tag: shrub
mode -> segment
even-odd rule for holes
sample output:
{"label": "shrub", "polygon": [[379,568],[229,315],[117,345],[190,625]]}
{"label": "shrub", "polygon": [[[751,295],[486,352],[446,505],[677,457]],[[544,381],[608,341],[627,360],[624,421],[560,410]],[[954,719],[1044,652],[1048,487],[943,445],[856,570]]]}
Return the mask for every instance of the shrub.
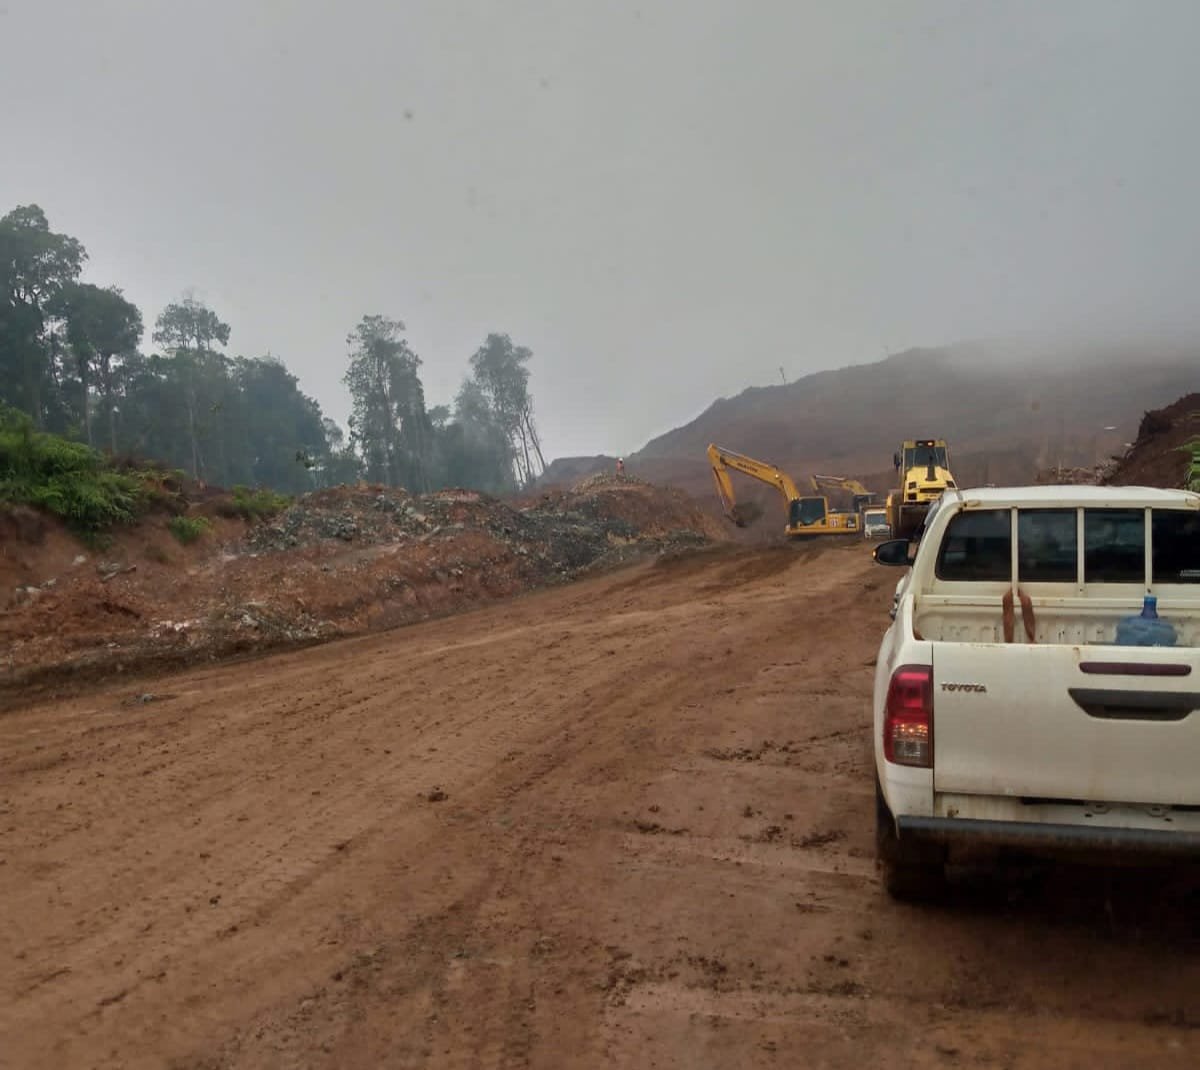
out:
{"label": "shrub", "polygon": [[1200,439],[1193,439],[1179,449],[1190,455],[1190,463],[1185,476],[1185,488],[1192,491],[1200,491]]}
{"label": "shrub", "polygon": [[136,519],[144,504],[143,484],[138,475],[113,470],[101,454],[85,445],[35,430],[27,415],[7,407],[0,407],[0,501],[31,505],[61,517],[70,527],[81,533],[93,533],[119,523],[127,523]]}
{"label": "shrub", "polygon": [[286,508],[291,502],[290,497],[265,489],[253,490],[244,486],[234,486],[231,498],[222,501],[218,507],[220,514],[230,518],[240,518],[250,521],[256,521],[271,518]]}
{"label": "shrub", "polygon": [[211,529],[211,522],[206,518],[201,516],[191,517],[180,515],[172,517],[168,523],[168,528],[180,543],[187,545],[195,542]]}

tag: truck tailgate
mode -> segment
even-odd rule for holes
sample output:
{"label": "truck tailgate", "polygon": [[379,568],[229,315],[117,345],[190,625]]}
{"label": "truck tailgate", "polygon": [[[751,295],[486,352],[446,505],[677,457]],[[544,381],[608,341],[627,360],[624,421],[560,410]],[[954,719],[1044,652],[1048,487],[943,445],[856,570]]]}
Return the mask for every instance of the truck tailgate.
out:
{"label": "truck tailgate", "polygon": [[1200,649],[1096,646],[939,643],[934,645],[934,790],[939,792],[1200,806]]}

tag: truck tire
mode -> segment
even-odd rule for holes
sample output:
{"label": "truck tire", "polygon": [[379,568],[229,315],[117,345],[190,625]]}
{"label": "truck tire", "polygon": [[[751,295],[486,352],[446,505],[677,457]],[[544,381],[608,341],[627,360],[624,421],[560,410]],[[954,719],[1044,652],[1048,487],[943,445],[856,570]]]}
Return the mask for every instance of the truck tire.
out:
{"label": "truck tire", "polygon": [[940,899],[946,888],[944,851],[939,845],[916,841],[901,840],[897,835],[895,820],[885,800],[877,779],[876,786],[876,858],[881,870],[884,887],[893,899],[910,902],[924,902]]}

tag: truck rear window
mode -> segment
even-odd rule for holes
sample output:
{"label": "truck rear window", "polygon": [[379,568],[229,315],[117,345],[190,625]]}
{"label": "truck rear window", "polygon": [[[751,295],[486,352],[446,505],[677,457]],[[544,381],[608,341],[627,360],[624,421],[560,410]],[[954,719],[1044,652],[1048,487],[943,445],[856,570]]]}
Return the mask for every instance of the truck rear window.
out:
{"label": "truck rear window", "polygon": [[[961,511],[949,522],[937,556],[936,575],[939,580],[967,582],[1008,582],[1011,576],[1011,509]],[[1146,509],[1083,509],[1084,582],[1090,584],[1144,584],[1146,580]],[[1021,583],[1076,583],[1078,571],[1078,509],[1018,509],[1017,524],[1018,578]],[[1189,509],[1152,509],[1150,523],[1152,555],[1151,584],[1200,584],[1200,513]]]}
{"label": "truck rear window", "polygon": [[1085,558],[1084,565],[1085,583],[1143,583],[1145,574],[1145,510],[1085,509],[1084,516]]}
{"label": "truck rear window", "polygon": [[1008,581],[1011,577],[1011,511],[1006,509],[961,512],[950,521],[940,547],[936,567],[937,579],[949,581]]}
{"label": "truck rear window", "polygon": [[1153,583],[1200,583],[1200,514],[1193,512],[1154,510],[1152,514]]}
{"label": "truck rear window", "polygon": [[1020,510],[1018,520],[1018,575],[1021,582],[1060,582],[1075,583],[1077,576],[1077,512],[1073,509],[1060,510]]}

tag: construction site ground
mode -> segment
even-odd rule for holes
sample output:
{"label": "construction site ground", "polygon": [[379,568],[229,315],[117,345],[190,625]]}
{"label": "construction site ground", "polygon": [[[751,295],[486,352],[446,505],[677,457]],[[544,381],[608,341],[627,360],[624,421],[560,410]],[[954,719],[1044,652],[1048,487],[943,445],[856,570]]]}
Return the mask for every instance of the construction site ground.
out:
{"label": "construction site ground", "polygon": [[873,863],[874,802],[869,710],[874,658],[896,577],[853,544],[692,550],[439,620],[248,661],[84,688],[70,697],[20,704],[0,719],[0,1066],[17,1068],[504,1067],[1191,1067],[1200,1062],[1200,979],[1195,882],[1189,873],[1076,869],[969,879],[939,906],[900,906],[882,892]]}

